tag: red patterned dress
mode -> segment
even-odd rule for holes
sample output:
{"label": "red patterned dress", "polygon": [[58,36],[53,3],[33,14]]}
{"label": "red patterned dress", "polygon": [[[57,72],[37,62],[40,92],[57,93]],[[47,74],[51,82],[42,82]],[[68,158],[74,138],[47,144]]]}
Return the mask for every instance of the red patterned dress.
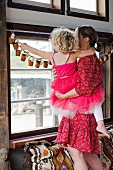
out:
{"label": "red patterned dress", "polygon": [[[96,126],[97,126],[95,118],[92,112],[91,111],[92,108],[98,105],[103,102],[104,98],[104,91],[101,85],[102,79],[102,69],[99,61],[96,55],[89,56],[79,59],[78,64],[78,72],[76,66],[77,66],[75,61],[75,63],[67,63],[68,60],[71,55],[69,55],[65,63],[61,65],[56,65],[54,61],[54,55],[53,57],[54,69],[55,67],[58,77],[58,78],[53,81],[51,85],[53,91],[50,97],[50,101],[52,106],[52,109],[54,114],[58,114],[63,116],[61,123],[60,123],[57,137],[56,142],[65,146],[68,144],[72,147],[74,147],[81,151],[92,153],[96,154],[99,153],[99,149],[98,136],[96,130]],[[61,93],[65,93],[74,88],[75,88],[78,94],[83,95],[78,97],[65,99],[58,99],[55,94],[56,91],[59,91]]]}

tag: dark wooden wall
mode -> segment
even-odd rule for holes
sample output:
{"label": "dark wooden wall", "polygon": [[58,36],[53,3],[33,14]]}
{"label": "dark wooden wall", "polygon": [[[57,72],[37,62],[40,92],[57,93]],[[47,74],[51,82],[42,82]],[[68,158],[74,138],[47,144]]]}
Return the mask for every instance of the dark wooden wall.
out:
{"label": "dark wooden wall", "polygon": [[6,0],[0,0],[0,170],[9,170],[8,161],[6,161],[8,150],[9,141],[8,123],[8,91],[7,74],[7,48],[6,31]]}

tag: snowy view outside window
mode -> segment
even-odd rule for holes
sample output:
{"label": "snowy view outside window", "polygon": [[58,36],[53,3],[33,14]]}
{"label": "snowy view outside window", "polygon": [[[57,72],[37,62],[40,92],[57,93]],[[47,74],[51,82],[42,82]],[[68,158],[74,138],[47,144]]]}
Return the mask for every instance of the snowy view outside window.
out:
{"label": "snowy view outside window", "polygon": [[[12,44],[11,46],[10,44],[10,81],[11,101],[11,133],[25,132],[26,131],[39,129],[43,128],[47,128],[55,126],[54,121],[53,123],[53,118],[50,107],[49,99],[51,90],[50,85],[52,79],[52,75],[51,66],[49,63],[48,68],[44,68],[43,66],[43,62],[41,62],[41,64],[39,68],[35,68],[36,61],[35,57],[36,58],[40,57],[33,54],[34,60],[33,66],[28,66],[28,59],[27,57],[25,61],[21,61],[21,56],[17,56],[15,55],[15,51]],[[48,51],[52,51],[51,43],[47,41],[35,40],[23,40],[23,39],[19,42],[24,42],[32,46],[41,50]]]}

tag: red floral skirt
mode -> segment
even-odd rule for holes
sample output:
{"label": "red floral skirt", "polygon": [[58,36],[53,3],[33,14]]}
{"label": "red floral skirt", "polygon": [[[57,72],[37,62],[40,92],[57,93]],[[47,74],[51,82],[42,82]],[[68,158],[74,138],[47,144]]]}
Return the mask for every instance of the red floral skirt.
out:
{"label": "red floral skirt", "polygon": [[73,119],[72,119],[65,117],[63,117],[61,123],[60,123],[57,136],[56,141],[58,144],[62,144],[66,148],[68,144],[71,147],[75,148],[80,151],[87,152],[85,153],[99,154],[99,144],[98,135],[96,130],[97,124],[95,118],[93,114],[83,114],[77,113]]}

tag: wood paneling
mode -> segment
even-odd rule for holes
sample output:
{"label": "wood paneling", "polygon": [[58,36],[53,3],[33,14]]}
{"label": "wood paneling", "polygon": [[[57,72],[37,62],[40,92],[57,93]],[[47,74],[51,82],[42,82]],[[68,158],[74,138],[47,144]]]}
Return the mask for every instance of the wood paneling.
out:
{"label": "wood paneling", "polygon": [[6,1],[2,0],[0,2],[0,169],[3,170],[8,169],[8,162],[5,161],[7,155],[9,144],[9,137],[8,120],[8,89],[7,72],[7,49],[6,32]]}

